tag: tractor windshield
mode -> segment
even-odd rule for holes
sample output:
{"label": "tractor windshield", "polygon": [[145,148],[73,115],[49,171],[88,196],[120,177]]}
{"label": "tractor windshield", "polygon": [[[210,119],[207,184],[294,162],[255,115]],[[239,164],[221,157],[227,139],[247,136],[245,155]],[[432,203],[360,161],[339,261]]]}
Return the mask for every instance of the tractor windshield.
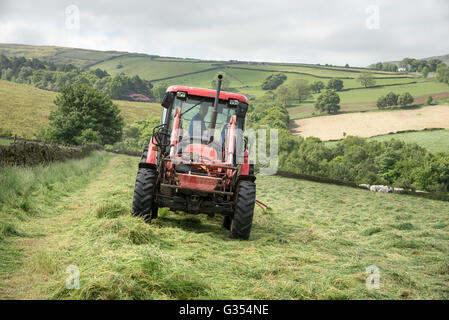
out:
{"label": "tractor windshield", "polygon": [[[180,99],[176,98],[174,105],[174,110],[181,108],[182,117],[181,117],[183,132],[183,137],[192,137],[196,139],[208,140],[212,113],[213,111],[213,99],[200,97],[189,97],[186,99]],[[224,102],[220,101],[217,110],[217,121],[214,136],[216,137],[216,141],[223,145],[227,126],[232,115],[235,115],[235,108],[231,108]]]}

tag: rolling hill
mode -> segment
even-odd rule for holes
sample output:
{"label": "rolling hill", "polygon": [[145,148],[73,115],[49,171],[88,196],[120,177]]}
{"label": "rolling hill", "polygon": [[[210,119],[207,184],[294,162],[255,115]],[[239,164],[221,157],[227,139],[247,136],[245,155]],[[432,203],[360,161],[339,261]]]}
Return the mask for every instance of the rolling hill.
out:
{"label": "rolling hill", "polygon": [[[53,102],[57,94],[56,92],[48,91],[39,89],[32,86],[0,80],[0,128],[22,137],[32,137],[45,127],[49,121],[48,116],[51,110],[55,110],[56,108]],[[134,102],[119,100],[114,100],[120,109],[126,123],[131,123],[137,120],[143,120],[150,116],[161,113],[161,108],[159,104],[155,103]]]}
{"label": "rolling hill", "polygon": [[3,54],[7,56],[13,56],[17,57],[22,56],[28,58],[38,58],[60,64],[72,64],[79,67],[86,67],[92,64],[122,55],[127,53],[123,52],[109,51],[101,51],[84,49],[60,47],[56,46],[40,46],[16,44],[0,44],[0,54]]}
{"label": "rolling hill", "polygon": [[367,70],[373,73],[376,79],[376,84],[381,86],[394,84],[403,85],[415,81],[414,76],[405,74],[371,70],[370,69],[290,63],[251,62],[243,61],[215,61],[162,57],[153,55],[108,51],[108,52],[80,49],[44,46],[31,46],[11,44],[0,44],[0,53],[9,56],[16,56],[35,57],[59,63],[71,63],[80,67],[100,68],[113,75],[121,73],[139,76],[154,83],[161,82],[168,85],[177,84],[204,87],[210,87],[211,81],[217,72],[225,72],[229,77],[232,90],[251,96],[261,96],[266,93],[260,86],[264,79],[273,73],[284,72],[287,76],[286,85],[297,79],[304,79],[310,81],[321,80],[325,82],[333,78],[342,78],[346,89],[362,88],[356,80],[360,73]]}
{"label": "rolling hill", "polygon": [[[33,46],[10,44],[0,44],[0,55],[35,57],[59,63],[72,63],[82,68],[103,69],[113,75],[124,73],[131,75],[137,75],[155,84],[163,84],[167,86],[176,84],[210,88],[211,81],[218,72],[225,72],[230,80],[230,91],[239,92],[250,97],[262,97],[267,91],[261,89],[262,82],[270,75],[281,72],[288,76],[284,84],[288,85],[299,78],[310,82],[321,80],[326,84],[329,79],[338,78],[344,82],[344,89],[339,93],[342,113],[377,110],[376,101],[378,97],[392,91],[398,94],[408,91],[417,98],[415,102],[419,104],[424,102],[428,95],[432,95],[436,101],[449,97],[449,86],[432,79],[423,79],[414,75],[340,66],[314,65],[303,63],[285,63],[226,61],[210,61],[184,58],[163,57],[152,55],[111,51],[102,51],[46,46]],[[13,108],[0,117],[0,127],[12,130],[20,134],[31,135],[37,131],[36,123],[45,123],[47,114],[51,108],[55,93],[41,90],[27,86],[14,85],[1,82],[0,87],[3,93],[0,102],[4,111],[8,105]],[[313,105],[319,94],[313,94],[310,100],[299,103],[292,101],[288,109],[291,119],[301,119],[316,116]],[[118,103],[124,111],[124,115],[128,122],[144,117],[148,110],[157,110],[155,105],[119,101]],[[365,88],[356,80],[362,71],[371,71],[376,81],[375,87]],[[29,109],[32,105],[36,106],[33,116]]]}

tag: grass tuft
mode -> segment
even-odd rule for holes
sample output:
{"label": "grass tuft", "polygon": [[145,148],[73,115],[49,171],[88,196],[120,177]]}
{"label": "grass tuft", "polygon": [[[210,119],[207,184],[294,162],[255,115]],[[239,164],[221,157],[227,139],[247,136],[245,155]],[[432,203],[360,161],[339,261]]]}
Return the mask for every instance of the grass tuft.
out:
{"label": "grass tuft", "polygon": [[362,233],[361,231],[361,235],[366,236],[370,236],[377,233],[381,232],[384,230],[380,227],[373,227],[371,228],[365,229]]}
{"label": "grass tuft", "polygon": [[111,203],[107,203],[103,204],[96,209],[96,214],[98,218],[116,218],[122,215],[129,213],[129,209],[120,204],[120,203],[113,202]]}
{"label": "grass tuft", "polygon": [[397,225],[393,225],[393,228],[400,230],[415,230],[416,228],[412,223],[406,222],[407,223],[402,223]]}

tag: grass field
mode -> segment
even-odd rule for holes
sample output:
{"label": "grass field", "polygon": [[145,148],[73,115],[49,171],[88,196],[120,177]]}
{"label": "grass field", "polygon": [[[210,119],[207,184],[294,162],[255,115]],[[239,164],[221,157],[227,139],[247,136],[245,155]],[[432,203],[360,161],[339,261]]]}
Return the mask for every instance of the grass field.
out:
{"label": "grass field", "polygon": [[[257,198],[271,207],[266,213],[256,209],[251,239],[247,242],[231,240],[225,230],[220,227],[220,218],[179,214],[161,210],[159,218],[149,225],[129,215],[138,158],[97,153],[91,157],[73,162],[26,170],[2,169],[0,186],[9,192],[0,196],[2,230],[0,244],[0,299],[310,299],[449,299],[449,228],[446,202],[389,194],[381,194],[362,190],[270,176],[257,176]],[[380,271],[380,290],[370,290],[365,287],[366,267],[376,265]],[[74,264],[80,269],[80,290],[68,290],[65,286],[67,276],[66,267]],[[35,182],[26,194],[18,192],[31,181]]]}
{"label": "grass field", "polygon": [[449,153],[449,130],[436,130],[432,131],[424,131],[416,132],[402,133],[391,135],[386,135],[369,138],[369,140],[384,141],[390,140],[392,138],[401,140],[407,143],[415,143],[419,145],[428,149],[431,153],[444,152]]}
{"label": "grass field", "polygon": [[[168,62],[165,59],[161,61],[157,59],[152,59],[149,57],[130,57],[124,56],[97,64],[93,67],[108,71],[108,73],[113,74],[125,73],[131,75],[138,75],[144,79],[151,80],[168,77],[181,74],[193,72],[210,68],[212,67],[211,63],[186,62],[181,60],[176,60]],[[121,68],[116,68],[120,63],[123,67]]]}
{"label": "grass field", "polygon": [[314,136],[324,140],[329,140],[342,139],[345,135],[351,135],[363,137],[368,137],[408,130],[423,130],[427,128],[449,128],[449,106],[445,105],[439,106],[428,106],[423,108],[406,110],[370,112],[364,113],[351,113],[295,120],[291,127],[292,133],[305,137]]}
{"label": "grass field", "polygon": [[[397,139],[403,141],[407,143],[415,143],[427,149],[433,153],[444,152],[449,153],[449,130],[433,130],[429,131],[422,131],[402,133],[391,134],[372,137],[367,140],[384,141],[388,141],[392,139]],[[334,146],[339,142],[335,141],[325,141],[326,145],[330,146]]]}
{"label": "grass field", "polygon": [[[408,84],[396,86],[389,86],[377,88],[371,88],[352,90],[339,92],[341,108],[340,112],[356,112],[377,110],[376,104],[377,98],[390,92],[398,94],[409,92],[415,97],[415,104],[423,104],[428,96],[432,95],[436,101],[449,96],[449,85],[430,80],[426,81],[420,81],[414,84]],[[288,109],[291,119],[298,119],[307,118],[315,115],[314,106],[314,102],[318,95],[314,94],[312,99],[300,104],[294,104]]]}
{"label": "grass field", "polygon": [[[42,129],[46,127],[49,121],[48,118],[50,111],[57,109],[53,102],[58,93],[42,90],[31,86],[0,80],[0,128],[4,130],[9,130],[14,134],[24,137],[31,137]],[[160,105],[156,103],[147,103],[116,100],[115,102],[121,110],[126,123],[131,123],[137,120],[142,120],[148,118],[149,116],[161,113],[162,109]]]}

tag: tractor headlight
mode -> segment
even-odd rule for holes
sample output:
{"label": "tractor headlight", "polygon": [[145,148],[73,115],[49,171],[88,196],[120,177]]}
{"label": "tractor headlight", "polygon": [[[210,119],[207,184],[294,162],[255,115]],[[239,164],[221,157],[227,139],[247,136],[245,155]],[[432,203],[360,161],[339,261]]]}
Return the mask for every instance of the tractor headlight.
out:
{"label": "tractor headlight", "polygon": [[239,103],[240,102],[236,99],[229,99],[229,104],[232,105],[238,105]]}
{"label": "tractor headlight", "polygon": [[179,91],[177,93],[177,97],[182,98],[186,98],[187,94],[187,92]]}

